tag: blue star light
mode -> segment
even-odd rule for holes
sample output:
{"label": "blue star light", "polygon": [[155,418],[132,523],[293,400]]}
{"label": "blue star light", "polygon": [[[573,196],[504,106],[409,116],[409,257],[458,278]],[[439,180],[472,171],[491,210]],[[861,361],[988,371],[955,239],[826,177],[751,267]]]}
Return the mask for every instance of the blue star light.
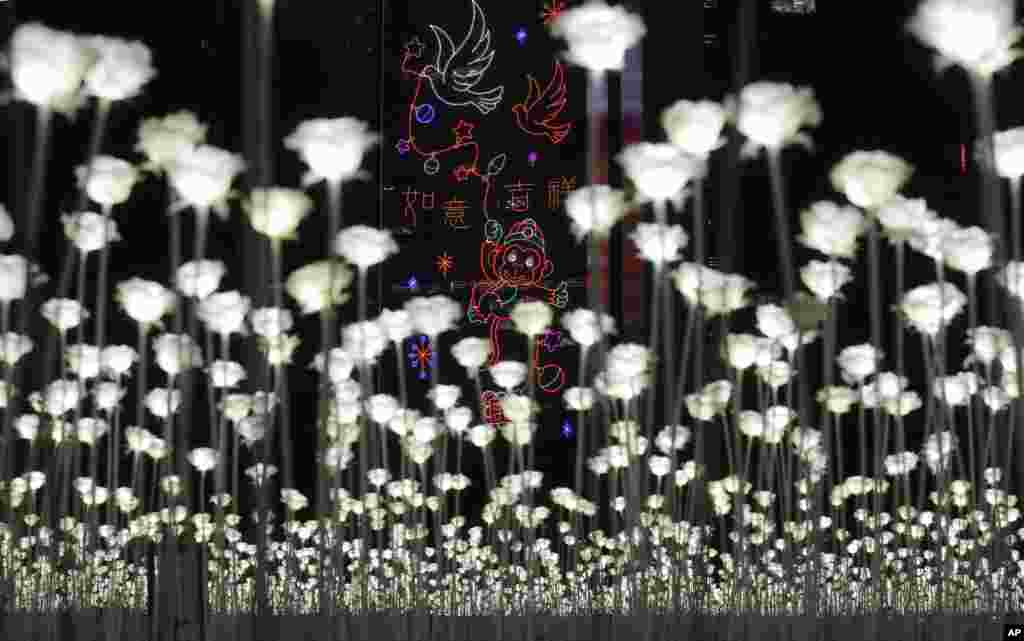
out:
{"label": "blue star light", "polygon": [[524,45],[528,35],[525,28],[521,27],[516,33],[516,38],[520,45]]}
{"label": "blue star light", "polygon": [[416,291],[419,286],[419,282],[413,274],[405,283],[407,288],[411,291]]}
{"label": "blue star light", "polygon": [[572,438],[574,433],[574,429],[570,420],[566,419],[562,426],[561,431],[563,438],[567,439]]}

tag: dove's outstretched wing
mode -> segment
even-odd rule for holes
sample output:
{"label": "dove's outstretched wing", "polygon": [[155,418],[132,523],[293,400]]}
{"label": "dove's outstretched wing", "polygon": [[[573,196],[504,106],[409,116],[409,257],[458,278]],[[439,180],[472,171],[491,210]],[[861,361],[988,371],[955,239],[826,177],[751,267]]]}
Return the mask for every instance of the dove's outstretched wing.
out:
{"label": "dove's outstretched wing", "polygon": [[493,61],[495,53],[492,47],[491,38],[491,33],[482,10],[476,0],[473,0],[473,17],[469,31],[454,55],[450,64],[452,86],[456,91],[467,92],[478,84]]}
{"label": "dove's outstretched wing", "polygon": [[528,74],[527,76],[528,82],[528,95],[522,104],[524,105],[526,111],[529,111],[533,109],[543,96],[539,84],[533,76]]}
{"label": "dove's outstretched wing", "polygon": [[544,118],[543,122],[547,123],[558,117],[565,107],[567,99],[567,89],[563,66],[556,59],[554,73],[552,78],[544,93],[549,101],[545,110],[547,115]]}
{"label": "dove's outstretched wing", "polygon": [[435,25],[429,25],[436,39],[438,52],[435,67],[442,75],[446,75],[450,63],[456,52],[455,46],[451,38],[444,29]]}

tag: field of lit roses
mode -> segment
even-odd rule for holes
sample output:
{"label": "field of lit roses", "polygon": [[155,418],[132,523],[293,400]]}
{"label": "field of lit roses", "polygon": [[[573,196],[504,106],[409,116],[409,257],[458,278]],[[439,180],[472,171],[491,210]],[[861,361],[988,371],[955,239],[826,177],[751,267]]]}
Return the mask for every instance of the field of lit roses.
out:
{"label": "field of lit roses", "polygon": [[[978,164],[984,178],[978,225],[964,228],[902,191],[914,168],[886,151],[856,151],[828,170],[835,199],[807,204],[786,189],[784,150],[810,143],[823,114],[811,88],[757,81],[724,101],[678,102],[662,114],[668,142],[632,144],[616,156],[633,188],[628,192],[593,183],[572,193],[564,204],[591,268],[587,305],[558,315],[544,302],[522,302],[510,310],[514,331],[527,341],[558,323],[579,349],[580,378],[563,396],[578,425],[571,487],[552,487],[533,460],[538,408],[533,361],[489,363],[491,341],[467,335],[450,339],[457,369],[434,368],[427,404],[413,408],[403,379],[377,388],[374,369],[401,355],[407,337],[454,335],[466,326],[464,306],[446,296],[420,297],[371,319],[367,314],[367,275],[400,257],[390,231],[343,223],[342,195],[379,137],[354,117],[309,120],[282,141],[309,168],[302,189],[266,184],[242,194],[231,188],[247,161],[206,138],[207,126],[186,110],[138,122],[135,159],[103,154],[106,116],[143,91],[155,73],[145,44],[23,24],[8,43],[14,95],[37,115],[25,210],[0,216],[0,354],[4,452],[0,462],[0,604],[11,617],[102,611],[106,638],[114,638],[140,613],[155,634],[190,619],[209,637],[226,614],[320,615],[324,630],[371,616],[408,617],[409,631],[425,615],[479,616],[490,635],[514,618],[530,639],[545,617],[632,616],[649,639],[666,631],[666,619],[699,616],[752,635],[753,621],[859,617],[936,621],[935,617],[980,616],[995,622],[1024,610],[1019,483],[1024,276],[1020,222],[1024,129],[996,132],[991,78],[1019,57],[1013,2],[924,0],[907,29],[946,66],[964,68],[978,109]],[[783,290],[770,302],[752,303],[757,282],[706,267],[704,181],[728,126],[745,136],[749,162],[768,162]],[[653,274],[648,344],[617,341],[615,321],[602,310],[600,246],[625,215],[639,207],[646,213],[628,235]],[[133,192],[155,184],[173,193],[166,220],[172,240],[194,228],[193,243],[169,251],[175,263],[167,281],[109,281],[111,244],[153,242],[120,236],[117,217],[131,211]],[[76,173],[78,209],[61,217],[73,279],[55,284],[36,267],[40,230],[57,195],[44,193],[54,121],[78,113],[93,142]],[[568,42],[568,59],[600,84],[646,32],[640,17],[592,0],[559,16],[552,30]],[[210,225],[245,225],[267,237],[273,304],[256,308],[251,293],[221,289],[228,267],[207,242]],[[315,426],[291,425],[288,377],[299,342],[318,348],[319,418]],[[326,219],[324,258],[284,275],[281,258],[307,215]],[[847,344],[841,329],[845,290],[860,276],[868,293],[869,343]],[[483,382],[502,388],[505,425],[485,423],[477,399]],[[113,315],[125,315],[138,329],[134,344],[113,344],[106,329]],[[728,475],[710,479],[703,452],[713,439],[726,454]],[[291,437],[299,429],[317,434],[316,459],[296,460]],[[909,282],[904,265],[914,255],[934,265],[933,282]],[[294,488],[297,466],[317,466],[317,483],[310,497]],[[319,318],[320,336],[298,336],[297,314]],[[250,343],[260,349],[259,377],[239,362]],[[722,328],[720,348],[709,352],[700,339],[708,325]],[[483,459],[484,478],[469,478],[462,463],[471,454]],[[465,505],[471,485],[487,493],[482,509]],[[44,321],[48,344],[35,345],[27,329]],[[819,258],[795,265],[794,240]],[[710,364],[721,358],[728,377],[709,381]],[[192,424],[209,424],[209,440],[193,438]],[[262,28],[269,29],[273,3],[262,3]],[[39,388],[26,387],[27,371],[43,373]],[[925,362],[906,366],[911,341]],[[591,167],[602,161],[591,137]],[[820,381],[804,374],[820,362]]]}

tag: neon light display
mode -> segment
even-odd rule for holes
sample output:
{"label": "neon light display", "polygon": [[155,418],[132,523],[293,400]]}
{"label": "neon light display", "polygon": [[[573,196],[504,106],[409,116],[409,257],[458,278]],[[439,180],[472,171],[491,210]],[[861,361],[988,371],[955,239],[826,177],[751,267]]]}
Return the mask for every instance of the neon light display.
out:
{"label": "neon light display", "polygon": [[543,91],[538,82],[532,75],[527,75],[528,85],[528,92],[524,101],[513,106],[517,126],[528,135],[545,137],[553,144],[561,144],[572,129],[572,123],[557,122],[568,101],[564,66],[556,59],[552,77]]}
{"label": "neon light display", "polygon": [[412,369],[418,369],[418,378],[425,381],[429,375],[429,369],[433,364],[435,356],[427,336],[422,335],[417,338],[410,339],[410,350],[408,354],[410,365]]}

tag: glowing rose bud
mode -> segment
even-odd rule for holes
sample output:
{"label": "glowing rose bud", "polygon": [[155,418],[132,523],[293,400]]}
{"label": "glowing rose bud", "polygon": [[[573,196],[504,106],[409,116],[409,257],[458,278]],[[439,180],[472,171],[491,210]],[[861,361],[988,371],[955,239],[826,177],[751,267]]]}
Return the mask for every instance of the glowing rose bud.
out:
{"label": "glowing rose bud", "polygon": [[98,440],[108,433],[110,428],[108,423],[100,419],[86,417],[78,420],[76,427],[77,439],[82,443],[88,446],[94,446]]}
{"label": "glowing rose bud", "polygon": [[75,173],[80,186],[84,186],[88,196],[92,201],[105,207],[110,207],[121,204],[128,200],[133,187],[140,177],[137,169],[131,163],[114,157],[101,155],[94,157],[90,165],[77,167]]}
{"label": "glowing rose bud", "polygon": [[154,461],[159,461],[167,457],[170,452],[170,448],[164,439],[153,436],[148,440],[145,454]]}
{"label": "glowing rose bud", "polygon": [[262,463],[258,463],[244,470],[246,475],[257,487],[262,486],[264,480],[275,477],[279,469],[273,465],[266,465]]}
{"label": "glowing rose bud", "polygon": [[568,408],[575,411],[588,411],[593,407],[595,400],[595,395],[593,390],[589,388],[572,387],[565,390],[563,397],[565,403]]}
{"label": "glowing rose bud", "polygon": [[259,188],[253,190],[251,200],[246,206],[250,219],[250,223],[255,231],[275,240],[294,239],[296,230],[299,224],[312,210],[313,202],[303,191],[285,188],[276,187],[267,189]]}
{"label": "glowing rose bud", "polygon": [[427,393],[428,397],[434,404],[436,408],[442,411],[450,409],[457,403],[461,393],[461,388],[456,385],[437,385]]}
{"label": "glowing rose bud", "polygon": [[913,172],[912,166],[902,159],[883,151],[856,151],[847,155],[835,165],[830,173],[830,179],[836,190],[844,194],[851,203],[863,209],[875,209],[889,202],[905,184]]}
{"label": "glowing rose bud", "polygon": [[758,346],[757,337],[749,334],[734,334],[730,333],[725,338],[725,343],[723,347],[724,356],[727,363],[733,368],[741,371],[745,370],[754,365],[758,351]]}
{"label": "glowing rose bud", "polygon": [[654,358],[649,349],[645,346],[633,343],[624,343],[614,346],[608,353],[606,357],[606,369],[618,376],[627,377],[636,377],[647,372],[653,364]]}
{"label": "glowing rose bud", "polygon": [[858,238],[866,229],[865,219],[859,211],[852,207],[841,207],[832,202],[823,201],[815,203],[801,214],[802,235],[798,237],[800,243],[827,256],[852,259],[856,255]]}
{"label": "glowing rose bud", "polygon": [[250,310],[250,299],[236,291],[214,293],[201,300],[197,310],[197,315],[200,321],[204,323],[209,331],[224,336],[244,332],[245,320]]}
{"label": "glowing rose bud", "polygon": [[215,292],[218,288],[226,272],[226,266],[221,260],[190,260],[180,266],[175,276],[175,283],[178,291],[188,297],[203,300]]}
{"label": "glowing rose bud", "polygon": [[510,361],[501,361],[488,368],[489,373],[496,384],[506,391],[510,391],[520,385],[525,381],[527,373],[526,365],[520,362]]}
{"label": "glowing rose bud", "polygon": [[382,425],[388,423],[395,414],[399,407],[398,401],[393,396],[385,394],[377,394],[370,397],[366,402],[367,414],[375,423]]}
{"label": "glowing rose bud", "polygon": [[297,490],[288,488],[281,489],[281,501],[291,513],[301,510],[308,506],[309,502],[307,498],[302,493]]}
{"label": "glowing rose bud", "polygon": [[191,450],[188,456],[188,461],[195,469],[201,473],[205,473],[215,469],[219,461],[219,453],[214,449],[207,447],[200,447]]}
{"label": "glowing rose bud", "polygon": [[402,309],[395,310],[385,309],[381,313],[377,321],[391,342],[396,344],[401,343],[413,334],[413,326],[411,318],[406,310]]}
{"label": "glowing rose bud", "polygon": [[467,407],[457,406],[452,407],[445,411],[445,422],[450,432],[457,435],[462,435],[468,429],[469,425],[473,418],[473,412]]}
{"label": "glowing rose bud", "polygon": [[1012,335],[1007,330],[996,327],[979,326],[974,328],[970,328],[966,330],[968,344],[971,348],[973,357],[987,367],[1005,350],[1012,347]]}
{"label": "glowing rose bud", "polygon": [[820,302],[827,302],[833,297],[837,296],[843,286],[853,281],[853,271],[845,265],[837,261],[831,261],[827,262],[811,260],[800,271],[801,280]]}
{"label": "glowing rose bud", "polygon": [[170,376],[175,376],[190,368],[202,366],[203,362],[202,351],[189,335],[183,334],[164,334],[159,336],[154,340],[153,345],[157,365]]}
{"label": "glowing rose bud", "polygon": [[[343,348],[333,348],[328,354],[328,362],[327,375],[329,380],[334,384],[338,384],[349,379],[355,366],[355,360]],[[323,373],[323,354],[317,354],[314,358],[311,367],[319,372]]]}
{"label": "glowing rose bud", "polygon": [[745,86],[740,94],[736,127],[754,146],[777,150],[795,142],[809,144],[809,139],[800,131],[805,127],[817,127],[823,118],[812,89],[804,87],[798,88],[790,84],[766,82],[757,82]]}
{"label": "glowing rose bud", "polygon": [[944,377],[937,377],[933,383],[933,392],[936,399],[952,407],[962,406],[967,404],[972,396],[979,390],[978,377],[972,372],[964,372]]}
{"label": "glowing rose bud", "polygon": [[663,111],[661,117],[661,124],[667,135],[670,142],[691,155],[704,158],[724,143],[722,132],[727,121],[728,113],[720,104],[707,100],[696,102],[681,99]]}
{"label": "glowing rose bud", "polygon": [[0,242],[8,242],[13,236],[15,230],[13,220],[5,207],[0,203]]}
{"label": "glowing rose bud", "polygon": [[0,255],[0,301],[5,302],[22,299],[25,295],[28,283],[29,263],[25,258],[19,255]]}
{"label": "glowing rose bud", "polygon": [[158,322],[165,315],[173,311],[177,300],[176,295],[158,282],[135,278],[117,284],[115,298],[127,315],[137,322],[143,325],[150,325]]}
{"label": "glowing rose bud", "polygon": [[648,462],[649,468],[652,474],[659,479],[668,474],[671,470],[671,459],[665,456],[659,455],[651,456]]}
{"label": "glowing rose bud", "polygon": [[103,381],[95,385],[92,390],[93,401],[97,408],[103,411],[111,412],[116,408],[126,393],[126,390],[116,383],[108,381]]}
{"label": "glowing rose bud", "polygon": [[479,370],[489,359],[491,355],[491,344],[489,340],[475,337],[466,337],[454,344],[451,349],[451,353],[458,363],[468,371],[471,377],[476,376]]}
{"label": "glowing rose bud", "polygon": [[65,215],[61,217],[66,237],[83,253],[87,253],[99,250],[111,243],[121,240],[116,223],[113,219],[93,212],[83,212],[72,215]]}
{"label": "glowing rose bud", "polygon": [[550,24],[551,35],[567,40],[569,51],[563,56],[569,61],[593,72],[622,69],[626,51],[636,45],[647,32],[642,18],[620,6],[609,6],[602,0],[590,0],[582,5],[561,12]]}
{"label": "glowing rose bud", "polygon": [[249,416],[244,417],[237,421],[236,431],[245,446],[250,448],[265,438],[267,429],[267,417],[261,414],[257,415]]}
{"label": "glowing rose bud", "polygon": [[80,379],[87,380],[98,377],[100,373],[101,365],[100,351],[98,347],[91,345],[78,344],[70,346],[65,350],[65,358],[71,372]]}
{"label": "glowing rose bud", "polygon": [[45,109],[59,108],[72,102],[80,89],[86,73],[94,59],[94,53],[83,39],[71,33],[50,29],[38,23],[29,23],[20,26],[15,30],[10,43],[10,66],[11,78],[19,98]]}
{"label": "glowing rose bud", "polygon": [[687,245],[689,237],[680,225],[665,225],[654,223],[639,223],[630,237],[636,245],[642,258],[658,265],[680,259],[679,252]]}
{"label": "glowing rose bud", "polygon": [[41,420],[39,416],[34,414],[22,414],[15,419],[13,426],[19,438],[28,441],[33,441],[38,437]]}
{"label": "glowing rose bud", "polygon": [[152,66],[152,55],[150,50],[144,43],[103,36],[87,37],[87,44],[94,51],[95,61],[84,77],[85,86],[89,94],[110,101],[116,101],[131,98],[139,94],[143,86],[157,74]]}
{"label": "glowing rose bud", "polygon": [[334,240],[334,251],[348,262],[361,270],[365,270],[384,261],[392,255],[398,253],[399,248],[389,231],[377,229],[363,225],[354,225],[341,230]]}
{"label": "glowing rose bud", "polygon": [[388,346],[388,341],[378,323],[371,321],[366,321],[359,323],[352,323],[342,329],[342,347],[357,363],[370,363],[375,362]]}
{"label": "glowing rose bud", "polygon": [[76,300],[68,299],[50,299],[42,305],[41,314],[46,320],[60,332],[65,332],[78,326],[89,314]]}
{"label": "glowing rose bud", "polygon": [[938,215],[928,208],[925,199],[908,199],[900,195],[896,196],[874,212],[885,233],[892,243],[905,242],[922,229],[926,223],[937,220]]}
{"label": "glowing rose bud", "polygon": [[667,143],[637,143],[628,146],[615,158],[644,199],[652,201],[666,201],[676,197],[686,184],[703,172],[703,164],[700,158],[685,152],[675,145]]}
{"label": "glowing rose bud", "polygon": [[959,66],[971,73],[983,76],[989,76],[1009,65],[1019,55],[1012,47],[1020,37],[1022,31],[1015,23],[1015,3],[1011,0],[974,0],[970,3],[957,0],[926,0],[920,3],[917,10],[908,23],[907,29],[925,45],[935,50],[937,54],[937,68],[941,69],[951,65]]}
{"label": "glowing rose bud", "polygon": [[32,351],[34,343],[28,336],[12,332],[8,332],[0,336],[0,361],[9,366],[16,364],[21,358]]}
{"label": "glowing rose bud", "polygon": [[740,413],[738,424],[740,433],[750,438],[758,438],[762,436],[764,432],[764,418],[761,413],[754,411],[747,410]]}
{"label": "glowing rose bud", "polygon": [[326,260],[312,263],[291,273],[285,283],[286,291],[300,306],[304,314],[318,313],[329,307],[342,304],[349,300],[345,290],[352,284],[353,274],[345,264],[335,260]]}
{"label": "glowing rose bud", "polygon": [[240,382],[246,378],[246,373],[244,367],[239,363],[233,361],[219,360],[215,360],[208,366],[207,371],[211,384],[216,388],[232,388],[237,387]]}
{"label": "glowing rose bud", "polygon": [[947,325],[962,312],[967,303],[967,298],[962,292],[949,282],[919,286],[904,294],[899,308],[914,329],[930,336],[937,335],[942,325]]}
{"label": "glowing rose bud", "polygon": [[201,124],[192,112],[182,110],[160,118],[146,118],[141,122],[138,132],[138,141],[134,150],[141,152],[147,157],[149,168],[163,170],[180,155],[205,141],[207,126]]}
{"label": "glowing rose bud", "polygon": [[261,347],[265,352],[268,362],[271,366],[278,367],[290,364],[294,352],[302,341],[298,336],[284,334],[265,339],[261,342]]}
{"label": "glowing rose bud", "polygon": [[941,251],[946,264],[951,268],[969,275],[975,275],[979,272],[992,266],[993,257],[995,249],[992,237],[982,228],[976,226],[967,228],[960,228],[952,231],[942,237],[941,242],[942,246]]}
{"label": "glowing rose bud", "polygon": [[561,324],[567,330],[574,341],[585,348],[596,344],[602,335],[616,334],[615,319],[606,314],[602,315],[599,327],[597,320],[597,314],[590,309],[580,308],[563,314],[561,318]]}
{"label": "glowing rose bud", "polygon": [[553,313],[549,305],[540,301],[532,301],[528,302],[520,302],[513,307],[510,314],[513,324],[518,332],[532,338],[544,332],[553,320]]}
{"label": "glowing rose bud", "polygon": [[370,131],[367,123],[351,117],[331,119],[313,119],[301,122],[294,132],[284,139],[284,147],[297,152],[311,170],[303,180],[304,186],[323,180],[334,182],[351,179],[357,176],[365,153],[379,141],[380,136]]}
{"label": "glowing rose bud", "polygon": [[108,345],[102,351],[100,357],[103,369],[107,374],[117,378],[125,375],[131,368],[137,359],[138,355],[132,347],[125,345]]}
{"label": "glowing rose bud", "polygon": [[950,247],[945,241],[947,236],[960,230],[959,225],[954,220],[939,218],[923,221],[907,240],[910,247],[937,262],[944,260],[944,252]]}
{"label": "glowing rose bud", "polygon": [[55,417],[60,416],[74,409],[78,404],[80,400],[80,391],[78,382],[67,380],[57,380],[49,384],[46,389],[45,396],[45,408],[47,413],[51,416]]}
{"label": "glowing rose bud", "polygon": [[429,297],[415,297],[405,303],[404,308],[410,315],[414,329],[418,333],[423,334],[433,339],[442,334],[455,328],[458,321],[462,318],[463,308],[459,303],[443,295],[437,295]]}
{"label": "glowing rose bud", "polygon": [[629,206],[624,192],[605,185],[590,185],[575,190],[569,193],[564,200],[566,212],[573,224],[573,232],[578,240],[589,234],[602,238],[607,236],[611,230],[628,212]]}
{"label": "glowing rose bud", "polygon": [[877,372],[877,366],[881,358],[880,352],[870,344],[861,344],[844,348],[836,359],[845,380],[850,383],[861,383],[869,376]]}
{"label": "glowing rose bud", "polygon": [[264,338],[270,338],[281,335],[293,328],[293,318],[291,312],[286,308],[257,308],[250,312],[249,319],[254,333]]}
{"label": "glowing rose bud", "polygon": [[221,207],[226,200],[232,183],[236,177],[244,169],[245,164],[241,157],[222,149],[207,145],[200,145],[183,150],[167,163],[166,169],[169,180],[183,203],[200,211]]}
{"label": "glowing rose bud", "polygon": [[1019,180],[1024,174],[1024,127],[1019,127],[1005,131],[994,133],[995,169],[1001,177],[1013,180]]}

